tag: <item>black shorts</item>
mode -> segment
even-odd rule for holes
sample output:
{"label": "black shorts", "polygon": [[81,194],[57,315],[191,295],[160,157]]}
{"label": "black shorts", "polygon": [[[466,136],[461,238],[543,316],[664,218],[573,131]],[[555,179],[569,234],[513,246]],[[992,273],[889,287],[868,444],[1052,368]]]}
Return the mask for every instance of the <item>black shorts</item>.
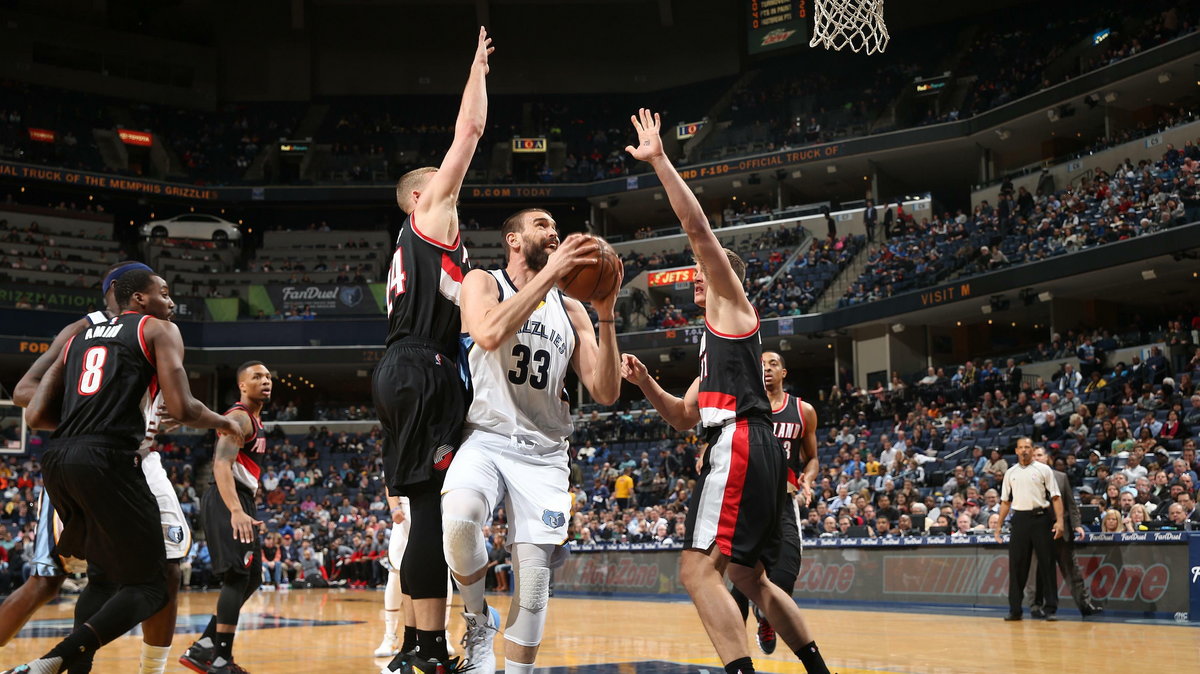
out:
{"label": "black shorts", "polygon": [[779,525],[779,535],[762,553],[761,558],[770,580],[790,594],[793,589],[800,570],[802,551],[802,545],[798,521],[798,516],[793,499],[789,494],[780,510]]}
{"label": "black shorts", "polygon": [[[201,498],[201,519],[212,561],[212,570],[214,574],[223,574],[228,571],[249,573],[261,555],[261,541],[256,533],[251,543],[244,543],[234,538],[231,522],[231,512],[225,504],[216,485],[212,483]],[[244,512],[254,517],[257,510],[254,495],[249,489],[239,484],[237,488],[237,497]]]}
{"label": "black shorts", "polygon": [[372,377],[373,400],[383,429],[383,454],[385,483],[392,495],[407,495],[406,487],[432,480],[439,486],[460,442],[466,410],[465,389],[455,361],[432,347],[414,340],[395,343],[388,348]]}
{"label": "black shorts", "polygon": [[708,441],[700,476],[692,493],[687,514],[685,547],[706,550],[714,545],[734,563],[753,567],[759,562],[764,550],[775,544],[779,534],[780,510],[786,502],[786,472],[785,457],[769,421],[762,419],[739,419],[724,426],[709,430],[706,437]]}
{"label": "black shorts", "polygon": [[66,439],[52,440],[42,460],[44,484],[63,526],[56,548],[58,556],[88,560],[90,574],[98,574],[120,585],[161,582],[166,572],[165,548],[157,501],[148,486],[134,444],[130,447],[98,435]]}

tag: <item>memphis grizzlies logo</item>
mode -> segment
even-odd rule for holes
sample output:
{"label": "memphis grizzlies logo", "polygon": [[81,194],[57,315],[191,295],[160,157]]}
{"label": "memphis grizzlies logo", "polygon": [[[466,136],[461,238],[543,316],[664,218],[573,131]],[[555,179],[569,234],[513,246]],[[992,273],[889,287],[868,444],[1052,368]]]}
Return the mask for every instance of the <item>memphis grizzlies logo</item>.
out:
{"label": "memphis grizzlies logo", "polygon": [[165,526],[165,538],[172,543],[178,544],[183,542],[184,538],[183,526],[171,525]]}
{"label": "memphis grizzlies logo", "polygon": [[566,523],[566,517],[562,512],[546,510],[543,510],[541,520],[548,526],[552,528],[558,528],[564,526]]}
{"label": "memphis grizzlies logo", "polygon": [[360,304],[363,298],[363,292],[361,287],[357,286],[348,286],[339,288],[338,295],[339,301],[344,305],[352,308]]}

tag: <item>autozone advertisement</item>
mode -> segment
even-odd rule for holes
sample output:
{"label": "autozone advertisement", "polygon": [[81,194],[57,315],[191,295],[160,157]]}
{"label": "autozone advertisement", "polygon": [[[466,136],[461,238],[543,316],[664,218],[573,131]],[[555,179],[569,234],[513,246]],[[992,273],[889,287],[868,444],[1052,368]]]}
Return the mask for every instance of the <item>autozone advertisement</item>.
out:
{"label": "autozone advertisement", "polygon": [[[950,604],[1007,607],[1008,557],[1006,548],[966,546],[925,546],[900,548],[806,547],[794,595],[799,598],[878,602]],[[1094,598],[1110,610],[1187,616],[1189,599],[1188,545],[1111,545],[1077,546],[1076,554],[1086,585]],[[604,551],[575,553],[555,576],[556,588],[597,593],[685,593],[678,574],[679,551]],[[1068,586],[1059,578],[1060,607],[1074,607]]]}

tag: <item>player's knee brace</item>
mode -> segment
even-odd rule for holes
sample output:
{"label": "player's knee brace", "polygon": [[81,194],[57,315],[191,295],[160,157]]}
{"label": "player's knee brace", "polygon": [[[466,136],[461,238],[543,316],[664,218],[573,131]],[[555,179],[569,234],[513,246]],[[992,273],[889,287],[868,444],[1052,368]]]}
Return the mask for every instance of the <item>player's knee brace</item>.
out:
{"label": "player's knee brace", "polygon": [[538,646],[543,638],[550,587],[551,570],[548,563],[551,554],[547,546],[527,544],[517,544],[517,580],[518,590],[513,602],[517,604],[512,620],[505,630],[505,638],[519,645],[530,647]]}
{"label": "player's knee brace", "polygon": [[483,521],[488,516],[486,503],[481,495],[471,490],[462,489],[452,491],[443,496],[442,507],[443,546],[447,564],[454,573],[464,577],[472,575],[487,565],[487,555],[482,532]]}
{"label": "player's knee brace", "polygon": [[443,518],[443,545],[447,564],[454,573],[464,577],[472,575],[487,565],[487,557],[481,525],[473,521],[448,516]]}

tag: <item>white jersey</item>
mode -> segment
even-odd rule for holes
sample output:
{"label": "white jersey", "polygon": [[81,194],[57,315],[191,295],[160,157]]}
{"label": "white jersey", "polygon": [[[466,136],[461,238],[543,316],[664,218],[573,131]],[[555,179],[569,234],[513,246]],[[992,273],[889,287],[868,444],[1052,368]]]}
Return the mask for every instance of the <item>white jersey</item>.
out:
{"label": "white jersey", "polygon": [[[516,333],[491,352],[478,347],[467,336],[468,363],[474,396],[466,418],[466,432],[478,430],[509,436],[520,442],[528,444],[534,453],[547,453],[566,449],[567,439],[573,430],[564,383],[577,342],[575,332],[560,292],[553,288]],[[504,270],[489,271],[497,283],[501,302],[518,292]]]}
{"label": "white jersey", "polygon": [[159,412],[160,406],[163,402],[162,393],[155,378],[151,388],[143,398],[143,415],[146,420],[146,431],[138,450],[142,457],[156,448],[156,439],[161,421],[161,416]]}

